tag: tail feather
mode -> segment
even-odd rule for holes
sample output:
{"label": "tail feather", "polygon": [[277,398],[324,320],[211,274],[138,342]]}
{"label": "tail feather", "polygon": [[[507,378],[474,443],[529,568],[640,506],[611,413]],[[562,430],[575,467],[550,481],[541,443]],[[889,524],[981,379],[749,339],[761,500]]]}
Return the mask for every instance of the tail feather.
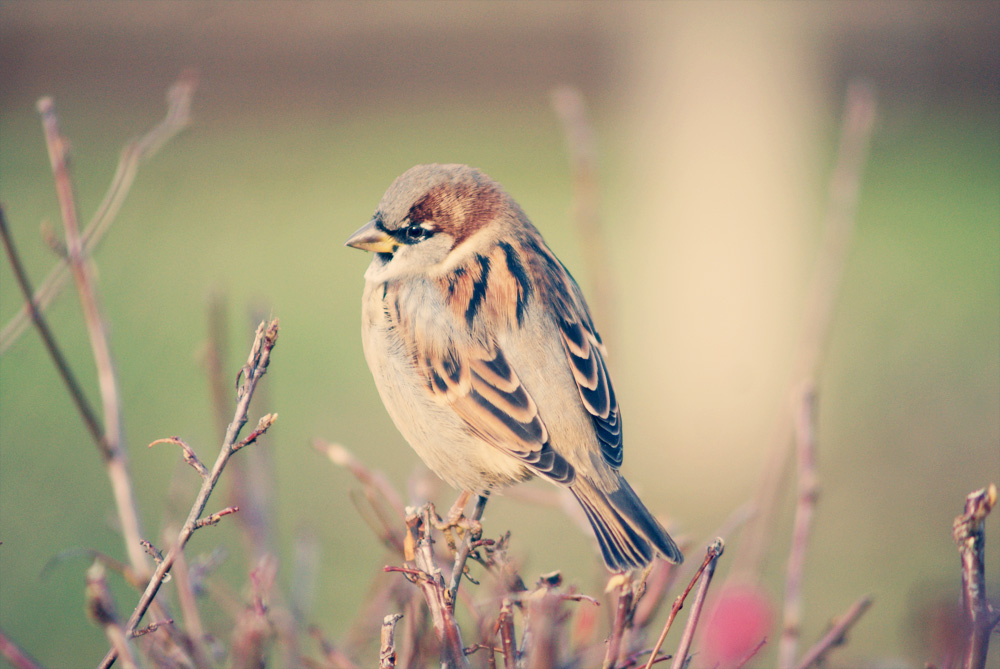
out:
{"label": "tail feather", "polygon": [[652,561],[655,552],[674,564],[684,561],[682,554],[668,534],[645,507],[623,477],[618,476],[619,486],[614,492],[605,493],[588,480],[578,475],[570,490],[581,505],[594,530],[606,565],[613,571],[623,571],[644,567]]}

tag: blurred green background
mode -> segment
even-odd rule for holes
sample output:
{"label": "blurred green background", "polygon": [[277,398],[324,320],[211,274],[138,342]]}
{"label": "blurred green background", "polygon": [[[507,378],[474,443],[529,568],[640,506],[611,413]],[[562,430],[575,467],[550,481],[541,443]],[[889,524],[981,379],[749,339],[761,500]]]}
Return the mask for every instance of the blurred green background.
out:
{"label": "blurred green background", "polygon": [[[309,619],[336,637],[353,621],[373,575],[388,559],[349,501],[355,482],[309,447],[315,436],[344,444],[403,489],[418,464],[380,405],[361,353],[358,306],[368,257],[341,244],[369,216],[390,180],[417,162],[465,162],[482,168],[514,195],[589,295],[595,292],[572,216],[572,177],[563,129],[550,103],[550,91],[563,83],[579,87],[590,109],[599,154],[601,210],[615,300],[596,320],[611,349],[610,361],[627,424],[625,472],[646,502],[701,551],[702,543],[753,491],[784,396],[818,247],[846,80],[865,76],[879,93],[878,120],[861,195],[857,229],[820,383],[819,460],[822,494],[806,569],[804,644],[865,592],[876,601],[831,666],[920,666],[933,657],[926,621],[936,603],[957,598],[959,569],[950,526],[967,493],[1000,477],[1000,3],[488,3],[7,3],[0,6],[0,198],[31,275],[37,284],[55,262],[38,234],[40,221],[60,221],[34,101],[52,94],[72,148],[80,215],[88,221],[109,183],[122,144],[162,118],[164,92],[184,67],[200,72],[191,126],[142,169],[126,205],[95,257],[123,395],[126,437],[145,531],[163,545],[162,526],[183,519],[197,484],[173,447],[143,448],[154,439],[179,434],[207,461],[214,460],[218,440],[203,363],[210,295],[226,297],[229,335],[226,373],[235,376],[251,340],[251,310],[281,318],[281,338],[250,422],[269,410],[281,417],[260,447],[272,461],[275,539],[282,585],[294,581],[296,544],[312,541],[320,555]],[[93,548],[124,559],[104,469],[34,331],[27,332],[0,360],[0,627],[44,663],[56,667],[91,666],[103,655],[107,642],[84,615],[83,557],[69,557],[42,574],[42,566],[68,548]],[[517,498],[496,498],[486,515],[487,534],[511,528],[527,580],[557,567],[586,591],[597,593],[605,577],[591,542],[557,507],[537,510]],[[48,312],[58,339],[96,404],[93,362],[72,288]],[[237,588],[246,581],[247,557],[232,523],[197,533],[187,550],[192,557],[225,545],[229,556],[219,576]],[[780,599],[791,496],[769,557],[767,589]],[[5,323],[22,305],[6,258],[0,265],[0,320]],[[1000,564],[1000,513],[990,518],[987,573],[995,595]],[[136,595],[116,585],[119,607],[130,611]],[[225,614],[213,613],[214,633],[228,635]],[[209,510],[226,505],[225,481]],[[440,489],[439,504],[451,504],[453,491]]]}

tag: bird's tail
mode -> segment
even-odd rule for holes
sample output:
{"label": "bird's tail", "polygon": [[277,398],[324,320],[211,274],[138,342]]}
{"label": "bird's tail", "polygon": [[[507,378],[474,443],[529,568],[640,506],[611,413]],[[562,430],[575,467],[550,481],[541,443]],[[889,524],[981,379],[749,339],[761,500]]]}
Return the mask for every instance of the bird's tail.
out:
{"label": "bird's tail", "polygon": [[579,475],[569,488],[584,510],[598,540],[604,560],[610,571],[620,572],[647,566],[656,553],[670,562],[679,563],[683,561],[682,554],[667,532],[645,507],[624,478],[618,475],[619,489],[609,493],[601,490],[589,480]]}

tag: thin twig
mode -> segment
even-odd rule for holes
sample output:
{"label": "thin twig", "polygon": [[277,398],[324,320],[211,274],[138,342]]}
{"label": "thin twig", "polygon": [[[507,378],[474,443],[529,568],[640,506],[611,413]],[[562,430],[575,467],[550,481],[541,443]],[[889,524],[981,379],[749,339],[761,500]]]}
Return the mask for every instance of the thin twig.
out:
{"label": "thin twig", "polygon": [[184,460],[196,470],[200,474],[203,479],[208,477],[209,473],[207,468],[198,458],[191,447],[179,437],[173,436],[174,437],[163,438],[155,440],[146,446],[150,448],[155,445],[163,443],[171,443],[180,446],[184,454]]}
{"label": "thin twig", "polygon": [[[235,520],[243,542],[248,567],[253,568],[265,557],[277,555],[274,537],[274,520],[273,515],[275,494],[274,470],[271,447],[263,446],[252,450],[230,464],[227,503],[240,508],[240,514]],[[277,413],[264,415],[251,432],[234,446],[234,453],[260,438],[278,418]],[[268,404],[266,386],[258,392],[256,401],[258,405]],[[249,322],[254,325],[264,317],[260,309],[254,309]],[[281,644],[287,653],[290,646],[284,640],[293,641],[285,635]],[[285,658],[294,664],[294,656]],[[224,417],[220,425],[226,425]]]}
{"label": "thin twig", "polygon": [[717,539],[715,544],[710,548],[710,552],[715,553],[714,558],[710,560],[701,579],[689,616],[670,669],[681,669],[686,666],[689,651],[694,637],[710,584],[713,578],[718,559],[722,554],[724,545],[721,539]]}
{"label": "thin twig", "polygon": [[32,288],[24,266],[14,244],[13,238],[8,227],[3,207],[0,205],[0,234],[18,284],[25,299],[25,309],[38,330],[43,342],[59,373],[92,438],[99,449],[103,458],[107,461],[111,456],[104,438],[104,430],[96,413],[91,406],[56,341],[54,335],[37,304],[32,297]]}
{"label": "thin twig", "polygon": [[618,665],[623,651],[623,639],[635,611],[634,602],[634,593],[632,581],[626,573],[612,577],[620,580],[617,588],[619,595],[614,619],[608,641],[603,665],[604,669],[612,669]]}
{"label": "thin twig", "polygon": [[969,634],[964,656],[963,669],[981,669],[985,667],[991,631],[995,623],[987,596],[985,573],[985,519],[997,502],[998,494],[996,485],[991,483],[988,487],[970,493],[966,499],[963,514],[956,518],[953,525],[953,538],[958,546],[962,565],[962,612]]}
{"label": "thin twig", "polygon": [[155,564],[159,564],[163,558],[162,553],[150,542],[146,540],[142,540],[140,543],[146,553],[153,558]]}
{"label": "thin twig", "polygon": [[16,669],[41,669],[41,665],[15,642],[7,636],[4,631],[0,628],[0,654]]}
{"label": "thin twig", "polygon": [[[277,320],[272,320],[269,324],[262,322],[258,327],[247,363],[242,372],[243,384],[237,389],[237,404],[233,420],[229,425],[217,459],[208,478],[204,480],[194,503],[179,533],[176,541],[154,573],[126,625],[126,633],[134,632],[175,561],[197,528],[198,522],[231,455],[239,434],[247,419],[248,408],[258,382],[266,372],[272,350],[276,343],[279,329]],[[113,649],[103,660],[99,667],[110,667],[117,655]]]}
{"label": "thin twig", "polygon": [[448,601],[448,594],[441,572],[434,559],[431,534],[433,526],[432,516],[433,508],[430,504],[423,506],[420,512],[420,524],[422,532],[416,543],[415,563],[425,576],[420,581],[436,634],[441,646],[441,663],[443,668],[449,669],[467,666],[461,635],[461,631],[454,616],[453,603]]}
{"label": "thin twig", "polygon": [[[405,521],[405,507],[398,493],[381,472],[371,470],[346,448],[338,444],[329,443],[319,439],[313,439],[313,446],[317,451],[324,454],[335,464],[348,469],[362,485],[364,496],[370,506],[373,517],[353,495],[352,498],[358,511],[376,534],[385,544],[401,554],[405,554],[404,543],[404,535],[398,531],[399,520]],[[391,511],[386,509],[387,504]]]}
{"label": "thin twig", "polygon": [[395,667],[397,658],[394,643],[395,627],[399,619],[403,618],[403,614],[391,614],[384,617],[381,628],[380,637],[379,669],[391,669]]}
{"label": "thin twig", "polygon": [[848,610],[814,646],[808,650],[796,666],[796,669],[805,669],[819,662],[831,648],[843,643],[846,633],[867,610],[873,602],[869,596],[864,596],[854,603]]}
{"label": "thin twig", "polygon": [[[643,579],[641,595],[635,599],[631,616],[631,626],[640,633],[647,627],[662,605],[667,591],[674,581],[677,574],[674,564],[661,560],[655,560],[651,565]],[[725,536],[720,533],[716,536]]]}
{"label": "thin twig", "polygon": [[174,621],[173,619],[165,619],[165,620],[153,623],[135,631],[132,638],[137,638],[151,633],[166,625],[173,625]]}
{"label": "thin twig", "polygon": [[208,657],[205,641],[205,629],[192,583],[191,576],[185,554],[182,552],[177,554],[171,573],[176,591],[178,604],[183,617],[184,629],[190,641],[192,656],[197,666],[202,667],[209,666]]}
{"label": "thin twig", "polygon": [[816,410],[816,397],[815,388],[810,382],[803,390],[795,428],[798,462],[798,495],[791,546],[786,571],[783,627],[778,652],[778,665],[780,669],[793,669],[798,648],[802,616],[802,588],[805,559],[815,509],[819,493],[819,487],[816,469],[816,439],[815,432]]}
{"label": "thin twig", "polygon": [[[117,215],[137,174],[139,165],[152,156],[170,139],[188,125],[190,117],[190,106],[196,84],[196,76],[191,72],[184,72],[167,92],[168,110],[166,116],[161,122],[142,137],[129,143],[123,150],[110,187],[93,217],[82,234],[85,254],[91,254]],[[24,332],[33,316],[32,309],[43,313],[64,288],[69,278],[69,264],[64,260],[55,267],[41,284],[25,307],[6,324],[0,334],[0,354],[6,351]]]}
{"label": "thin twig", "polygon": [[63,562],[73,557],[84,556],[91,560],[97,560],[106,568],[122,576],[126,583],[137,590],[141,590],[146,584],[145,579],[139,579],[128,564],[124,563],[94,549],[78,548],[72,548],[60,552],[48,560],[41,570],[40,577],[44,578]]}
{"label": "thin twig", "polygon": [[405,517],[405,505],[398,493],[392,486],[381,472],[373,471],[361,462],[350,450],[339,444],[328,443],[320,439],[314,439],[313,446],[316,450],[324,454],[334,463],[349,470],[363,485],[375,488],[397,513],[401,519]]}
{"label": "thin twig", "polygon": [[386,567],[384,571],[395,571],[404,573],[408,579],[420,588],[433,624],[435,635],[440,645],[440,661],[443,668],[468,667],[461,636],[461,631],[455,619],[453,606],[449,601],[445,581],[435,561],[431,532],[434,527],[433,516],[433,505],[426,504],[416,509],[409,509],[406,517],[407,533],[404,553],[409,567]]}
{"label": "thin twig", "polygon": [[90,264],[86,256],[78,227],[77,210],[67,159],[67,140],[61,133],[52,98],[44,97],[37,101],[64,226],[68,262],[77,290],[94,358],[101,399],[104,430],[103,439],[107,450],[105,464],[112,487],[127,553],[133,568],[140,574],[148,572],[140,544],[142,531],[122,436],[121,405],[118,383],[105,322],[100,307]]}
{"label": "thin twig", "polygon": [[129,638],[121,624],[117,614],[115,605],[105,578],[105,570],[101,563],[95,561],[87,571],[86,578],[86,595],[88,614],[103,630],[108,640],[120,659],[125,669],[136,669],[136,658]]}
{"label": "thin twig", "polygon": [[218,512],[214,513],[199,520],[195,524],[195,530],[210,525],[216,525],[225,516],[239,512],[239,507],[235,506],[230,506]]}
{"label": "thin twig", "polygon": [[767,638],[765,635],[758,644],[733,667],[733,669],[741,669],[750,663],[750,662],[763,648],[767,642]]}
{"label": "thin twig", "polygon": [[[848,83],[836,162],[830,178],[824,237],[821,243],[817,264],[807,295],[803,329],[795,355],[789,380],[788,398],[803,379],[818,378],[818,372],[831,330],[835,306],[850,249],[856,219],[857,207],[876,111],[875,93],[869,85],[859,80]],[[764,552],[770,544],[769,539],[789,462],[792,433],[792,427],[783,406],[772,428],[770,452],[766,458],[754,497],[754,515],[749,522],[734,560],[730,579],[754,581],[759,578]]]}
{"label": "thin twig", "polygon": [[458,591],[473,544],[481,535],[481,527],[479,526],[488,498],[482,494],[477,500],[469,526],[465,531],[462,542],[458,548],[447,592],[448,600],[453,609],[457,599]]}
{"label": "thin twig", "polygon": [[325,660],[327,661],[328,669],[358,669],[357,667],[344,652],[335,646],[327,639],[319,628],[315,626],[311,626],[308,631],[309,635],[316,639],[319,644]]}
{"label": "thin twig", "polygon": [[259,437],[263,435],[278,418],[278,414],[274,413],[269,413],[260,418],[256,427],[248,436],[241,440],[233,447],[233,451],[235,452],[255,442]]}
{"label": "thin twig", "polygon": [[466,648],[464,652],[467,656],[471,656],[481,650],[487,651],[486,656],[486,664],[489,669],[495,669],[496,667],[495,654],[499,649],[491,645],[485,644],[477,643]]}
{"label": "thin twig", "polygon": [[[707,536],[722,538],[724,542],[729,540],[730,536],[748,522],[753,515],[753,508],[751,502],[746,502],[730,512],[727,518]],[[670,578],[667,584],[667,589],[671,588],[675,580],[682,582],[689,580],[700,565],[690,561],[686,561],[680,565],[668,565],[670,569]],[[707,539],[695,545],[707,544],[712,541]],[[681,545],[682,551],[686,547]]]}
{"label": "thin twig", "polygon": [[662,646],[676,616],[683,607],[684,601],[705,570],[718,559],[724,549],[724,544],[721,539],[717,539],[707,549],[705,558],[697,571],[681,595],[676,598],[664,627],[650,654],[645,669],[649,669],[658,660],[657,655]]}
{"label": "thin twig", "polygon": [[502,603],[498,624],[498,632],[500,639],[504,662],[504,669],[516,669],[517,665],[517,656],[512,603],[509,598],[505,598]]}

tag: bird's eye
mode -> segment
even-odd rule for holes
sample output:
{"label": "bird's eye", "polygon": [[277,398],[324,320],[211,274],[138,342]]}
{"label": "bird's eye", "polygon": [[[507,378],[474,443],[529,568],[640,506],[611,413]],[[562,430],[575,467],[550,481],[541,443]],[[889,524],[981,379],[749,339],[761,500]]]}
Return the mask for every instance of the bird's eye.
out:
{"label": "bird's eye", "polygon": [[422,239],[426,236],[428,231],[419,224],[412,224],[414,225],[407,226],[404,231],[405,236],[408,241],[418,241]]}

